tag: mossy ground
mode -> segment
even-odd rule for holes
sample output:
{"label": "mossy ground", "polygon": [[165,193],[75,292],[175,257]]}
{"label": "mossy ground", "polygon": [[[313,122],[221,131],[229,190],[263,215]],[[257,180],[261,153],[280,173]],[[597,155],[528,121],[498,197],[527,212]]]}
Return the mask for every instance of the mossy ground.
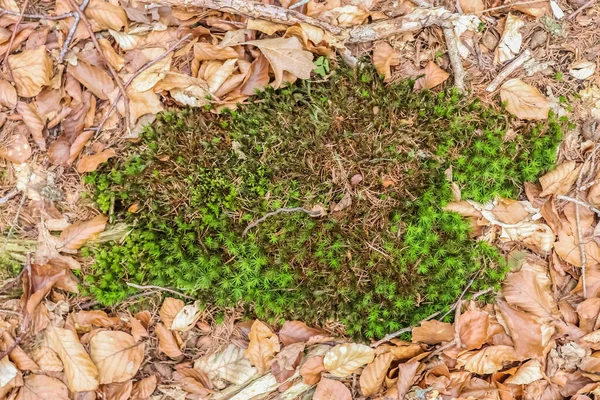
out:
{"label": "mossy ground", "polygon": [[[448,309],[473,277],[473,291],[499,284],[507,270],[495,247],[469,239],[470,225],[458,215],[441,210],[453,197],[445,172],[451,166],[454,180],[461,189],[463,198],[485,201],[498,197],[517,197],[522,181],[532,181],[553,165],[564,121],[551,120],[543,124],[526,124],[508,139],[509,117],[450,91],[415,93],[410,82],[387,86],[371,70],[339,70],[324,83],[303,81],[278,91],[267,90],[250,104],[215,118],[206,112],[185,110],[165,113],[144,133],[142,145],[133,145],[120,160],[87,177],[87,182],[95,186],[97,203],[105,213],[112,209],[114,219],[124,219],[134,227],[123,243],[95,249],[96,263],[86,281],[88,291],[105,304],[115,304],[134,292],[124,282],[145,283],[176,288],[221,308],[243,303],[250,314],[266,320],[299,319],[312,324],[341,321],[349,333],[373,338],[416,322],[438,310]],[[321,204],[329,211],[325,217],[313,218],[302,212],[277,214],[265,220],[243,237],[242,233],[249,223],[281,207],[311,207]],[[329,212],[349,192],[353,203],[343,211]],[[353,187],[349,177],[361,173],[363,181]],[[137,214],[125,211],[134,202],[140,204]]]}

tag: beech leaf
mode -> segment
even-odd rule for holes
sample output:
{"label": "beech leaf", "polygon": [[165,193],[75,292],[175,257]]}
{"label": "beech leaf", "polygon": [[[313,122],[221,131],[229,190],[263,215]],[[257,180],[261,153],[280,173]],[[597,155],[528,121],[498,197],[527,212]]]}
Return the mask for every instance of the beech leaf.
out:
{"label": "beech leaf", "polygon": [[425,68],[420,71],[420,75],[424,75],[415,82],[414,86],[415,90],[431,89],[441,84],[447,80],[451,76],[447,72],[440,68],[437,64],[432,61],[429,61]]}
{"label": "beech leaf", "polygon": [[562,195],[567,193],[575,182],[577,180],[581,166],[577,167],[576,161],[568,161],[559,165],[551,171],[540,177],[540,183],[542,187],[541,198],[550,195]]}
{"label": "beech leaf", "polygon": [[105,162],[110,158],[116,156],[116,151],[111,148],[102,151],[98,153],[91,155],[83,155],[79,161],[77,165],[77,171],[81,173],[92,172],[96,170],[99,166],[101,164]]}
{"label": "beech leaf", "polygon": [[11,137],[5,142],[4,146],[0,147],[0,157],[9,161],[20,164],[25,162],[31,157],[32,151],[31,147],[28,142],[27,138],[23,134],[17,133]]}
{"label": "beech leaf", "polygon": [[45,124],[41,117],[38,114],[35,108],[35,105],[31,103],[27,103],[19,101],[16,107],[18,112],[23,118],[23,122],[28,129],[37,145],[42,151],[46,151],[46,146],[45,139],[43,135],[43,132]]}
{"label": "beech leaf", "polygon": [[506,107],[507,111],[521,119],[542,120],[548,118],[548,114],[550,110],[550,103],[542,93],[536,88],[516,78],[509,80],[502,85],[500,92],[501,100],[506,103]]}
{"label": "beech leaf", "polygon": [[378,392],[382,385],[386,376],[388,370],[394,358],[391,353],[385,353],[376,357],[373,362],[366,366],[362,372],[359,381],[361,390],[364,396],[368,397]]}
{"label": "beech leaf", "polygon": [[75,66],[69,64],[67,67],[67,72],[75,78],[88,89],[97,97],[102,100],[107,100],[109,95],[115,88],[115,84],[109,74],[104,70],[98,67],[89,64],[83,61],[79,60]]}
{"label": "beech leaf", "polygon": [[34,374],[23,377],[23,385],[17,397],[18,400],[69,400],[69,391],[63,382],[58,379],[44,375],[38,375]]}
{"label": "beech leaf", "polygon": [[459,3],[461,7],[463,13],[468,14],[469,14],[482,11],[485,9],[485,4],[484,6],[483,0],[459,0]]}
{"label": "beech leaf", "polygon": [[551,288],[551,282],[544,265],[532,264],[526,263],[519,271],[509,276],[504,282],[502,288],[502,293],[508,303],[532,314],[546,319],[551,320],[558,314],[557,304],[552,295]]}
{"label": "beech leaf", "polygon": [[269,369],[274,357],[276,353],[280,351],[280,344],[277,335],[266,325],[260,321],[256,320],[252,325],[249,336],[250,342],[245,353],[246,356],[256,368],[259,373],[263,374]]}
{"label": "beech leaf", "polygon": [[49,85],[53,74],[53,65],[44,45],[42,45],[34,49],[27,49],[20,53],[8,56],[8,63],[11,69],[13,78],[18,95],[22,97],[33,97],[40,93],[43,86]]}
{"label": "beech leaf", "polygon": [[122,28],[127,26],[127,16],[124,9],[107,1],[99,0],[91,0],[85,11],[86,16],[90,19],[95,31],[110,29],[118,31]]}
{"label": "beech leaf", "polygon": [[164,300],[162,305],[159,311],[159,316],[161,321],[167,328],[171,329],[172,325],[174,319],[180,311],[184,308],[185,304],[182,300],[169,297]]}
{"label": "beech leaf", "polygon": [[324,335],[324,332],[318,329],[308,327],[304,322],[298,321],[286,321],[279,332],[279,338],[284,345],[289,345],[295,343],[303,343],[308,341],[311,337],[315,336]]}
{"label": "beech leaf", "polygon": [[175,317],[172,322],[171,329],[173,331],[179,331],[183,332],[191,330],[195,325],[201,315],[201,312],[197,305],[187,305],[180,310]]}
{"label": "beech leaf", "polygon": [[97,366],[99,373],[99,379],[101,384],[107,384],[115,382],[124,382],[134,377],[138,370],[144,357],[144,343],[136,343],[134,337],[124,332],[116,331],[103,331],[98,333],[90,340],[90,355],[92,360]]}
{"label": "beech leaf", "polygon": [[448,342],[454,339],[454,328],[448,323],[435,320],[430,320],[428,321],[423,321],[419,327],[413,328],[412,333],[412,341],[415,343],[437,344],[443,342]]}
{"label": "beech leaf", "polygon": [[318,384],[312,400],[352,400],[352,396],[350,390],[342,383],[338,381],[330,379],[323,378]]}
{"label": "beech leaf", "polygon": [[400,60],[398,55],[392,47],[385,41],[381,41],[376,43],[374,47],[372,59],[375,67],[380,76],[381,75],[384,76],[384,81],[389,81],[391,77],[391,67],[399,64]]}
{"label": "beech leaf", "polygon": [[145,378],[133,384],[131,395],[132,399],[144,399],[148,398],[152,395],[156,388],[158,381],[156,374]]}
{"label": "beech leaf", "polygon": [[516,373],[508,378],[504,382],[505,384],[526,385],[536,381],[545,378],[541,370],[541,365],[539,361],[535,360],[530,360],[519,367]]}
{"label": "beech leaf", "polygon": [[103,215],[97,215],[97,216],[87,221],[79,221],[69,226],[61,232],[60,238],[62,245],[61,247],[68,250],[77,250],[83,246],[86,242],[98,234],[104,231],[108,219],[109,218]]}
{"label": "beech leaf", "polygon": [[325,356],[323,361],[325,370],[334,376],[342,378],[352,374],[364,365],[373,361],[375,354],[374,350],[368,346],[356,343],[348,343],[338,345],[331,349]]}
{"label": "beech leaf", "polygon": [[471,351],[460,355],[457,359],[458,366],[463,367],[467,371],[482,375],[495,373],[504,367],[504,363],[508,363],[520,360],[513,347],[505,345],[499,345],[497,346],[492,346],[476,351]]}
{"label": "beech leaf", "polygon": [[0,105],[4,106],[10,109],[14,109],[16,107],[18,98],[17,97],[17,92],[15,88],[7,81],[3,79],[0,79]]}
{"label": "beech leaf", "polygon": [[301,366],[300,370],[300,374],[303,378],[303,382],[308,385],[313,385],[317,383],[321,378],[321,374],[324,370],[324,365],[323,363],[324,357],[320,356],[315,356],[310,358]]}
{"label": "beech leaf", "polygon": [[489,316],[486,312],[478,310],[468,310],[460,315],[457,323],[458,327],[459,336],[462,343],[469,350],[480,348],[485,342],[487,338],[489,325]]}
{"label": "beech leaf", "polygon": [[194,46],[194,58],[199,61],[223,60],[234,59],[239,57],[238,53],[234,49],[230,47],[223,47],[206,43],[195,43]]}
{"label": "beech leaf", "polygon": [[158,346],[158,350],[166,355],[171,358],[175,358],[179,357],[183,354],[176,341],[174,337],[172,332],[164,325],[162,323],[158,323],[155,328],[155,332],[158,338],[159,345]]}
{"label": "beech leaf", "polygon": [[239,385],[243,384],[252,378],[257,372],[248,359],[244,358],[245,350],[233,344],[229,344],[223,351],[218,352],[206,357],[202,357],[195,361],[194,367],[205,372],[211,379],[221,379]]}

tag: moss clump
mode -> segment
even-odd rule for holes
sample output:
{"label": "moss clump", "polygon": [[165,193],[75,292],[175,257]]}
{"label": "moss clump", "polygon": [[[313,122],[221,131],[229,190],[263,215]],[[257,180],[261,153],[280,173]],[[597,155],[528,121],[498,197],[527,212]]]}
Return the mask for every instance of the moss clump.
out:
{"label": "moss clump", "polygon": [[[166,112],[144,133],[143,146],[134,146],[123,160],[87,177],[89,183],[95,185],[97,202],[104,211],[115,209],[115,218],[124,218],[135,228],[123,243],[97,249],[93,274],[86,278],[89,291],[105,304],[115,303],[132,293],[124,281],[174,287],[222,308],[244,302],[249,312],[263,319],[297,318],[315,324],[331,320],[344,322],[349,333],[375,338],[449,307],[474,276],[474,290],[498,284],[507,270],[494,247],[469,239],[470,226],[459,215],[441,210],[451,199],[451,189],[444,172],[452,165],[455,182],[461,187],[463,197],[479,201],[518,195],[520,182],[534,179],[553,164],[562,124],[552,118],[547,124],[523,126],[515,137],[507,139],[508,117],[450,91],[439,93],[414,93],[410,82],[385,87],[372,70],[341,71],[334,74],[327,83],[317,85],[304,81],[278,91],[267,90],[252,104],[216,118],[194,111]],[[241,235],[247,224],[281,207],[312,207],[320,203],[328,210],[350,193],[351,206],[315,219],[302,212],[277,214],[263,221],[246,236]],[[141,206],[138,214],[125,213],[126,207],[137,202]],[[353,187],[349,177],[360,173],[363,181]]]}

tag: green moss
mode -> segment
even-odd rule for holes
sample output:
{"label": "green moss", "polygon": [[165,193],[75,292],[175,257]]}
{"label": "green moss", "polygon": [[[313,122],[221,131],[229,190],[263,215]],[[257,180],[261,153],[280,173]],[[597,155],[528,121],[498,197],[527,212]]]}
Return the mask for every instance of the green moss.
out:
{"label": "green moss", "polygon": [[[463,100],[455,91],[414,93],[410,82],[387,86],[370,70],[354,72],[345,70],[334,73],[327,83],[316,85],[307,80],[277,91],[269,90],[259,95],[257,101],[219,117],[191,110],[163,113],[156,124],[145,131],[142,146],[134,146],[123,160],[85,178],[95,187],[98,205],[106,212],[114,208],[113,218],[125,219],[135,228],[122,244],[95,249],[94,273],[86,278],[87,290],[105,304],[114,304],[134,292],[124,282],[147,283],[176,288],[221,308],[243,303],[250,314],[271,321],[294,318],[317,324],[329,321],[343,321],[349,333],[373,338],[416,322],[438,310],[447,310],[474,276],[473,291],[499,284],[507,269],[495,247],[469,239],[470,225],[457,214],[442,211],[453,195],[444,173],[452,165],[454,179],[465,197],[482,202],[498,197],[516,197],[523,181],[532,180],[553,165],[563,123],[552,118],[544,125],[525,124],[512,138],[505,137],[510,118],[475,101]],[[352,194],[352,206],[316,219],[302,212],[277,214],[262,222],[245,236],[241,235],[247,224],[281,207],[312,207],[319,204],[329,210],[348,193]],[[126,213],[126,207],[137,202],[141,208],[137,214]],[[363,182],[353,187],[348,180],[360,172]]]}

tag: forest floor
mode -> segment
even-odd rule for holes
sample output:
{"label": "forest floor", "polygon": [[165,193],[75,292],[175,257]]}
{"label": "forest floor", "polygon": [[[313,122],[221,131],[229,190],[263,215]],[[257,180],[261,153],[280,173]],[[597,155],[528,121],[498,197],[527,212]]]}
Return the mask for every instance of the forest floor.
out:
{"label": "forest floor", "polygon": [[0,398],[17,399],[338,399],[592,399],[600,395],[600,164],[598,155],[600,134],[600,6],[593,1],[573,0],[510,1],[492,0],[425,1],[279,0],[256,2],[206,0],[150,2],[89,0],[25,1],[0,0],[0,229],[3,235],[0,259]]}

